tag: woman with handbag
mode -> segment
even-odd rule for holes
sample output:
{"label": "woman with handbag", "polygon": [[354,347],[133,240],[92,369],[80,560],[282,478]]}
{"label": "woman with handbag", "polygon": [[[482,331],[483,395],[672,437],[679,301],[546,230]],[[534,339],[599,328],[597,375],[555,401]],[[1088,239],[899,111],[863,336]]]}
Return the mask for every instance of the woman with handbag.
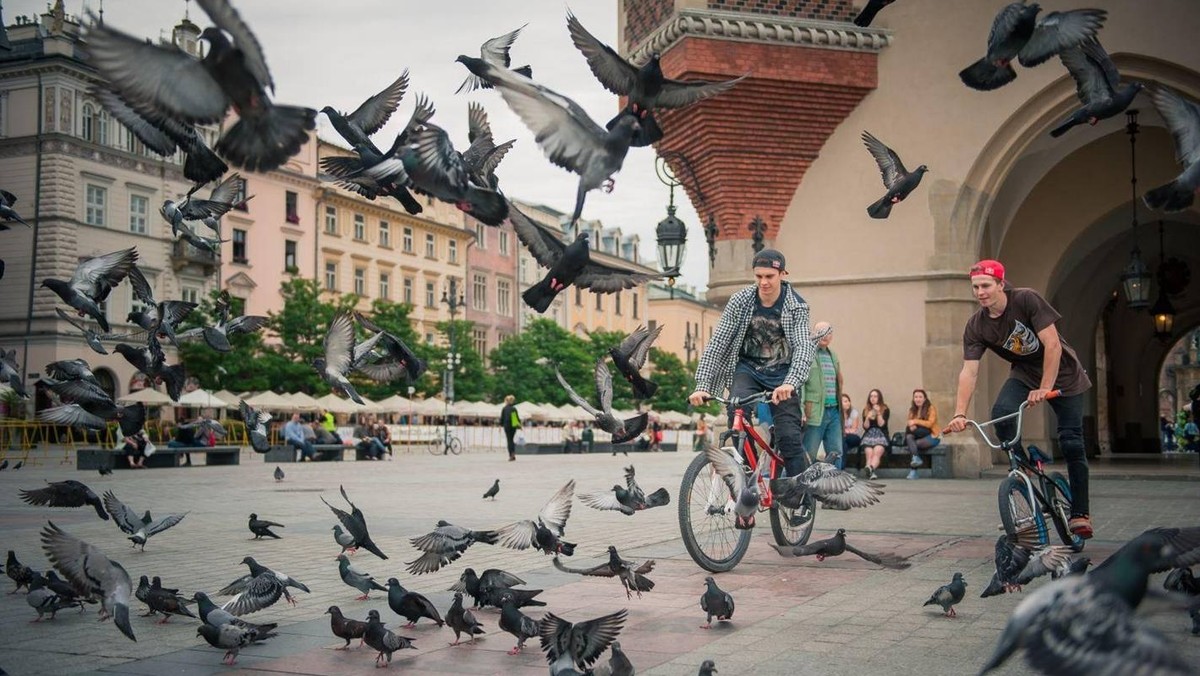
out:
{"label": "woman with handbag", "polygon": [[872,389],[869,394],[863,412],[863,422],[865,430],[861,442],[861,446],[864,457],[864,472],[870,480],[877,480],[876,471],[882,463],[882,459],[890,443],[889,439],[888,424],[890,413],[880,389]]}
{"label": "woman with handbag", "polygon": [[522,426],[515,404],[515,396],[510,394],[506,396],[504,400],[505,404],[502,408],[500,414],[500,423],[504,431],[506,438],[509,457],[509,461],[515,461],[516,457],[516,449],[515,436]]}
{"label": "woman with handbag", "polygon": [[908,413],[905,436],[905,444],[911,456],[910,466],[911,470],[907,478],[912,479],[918,479],[916,469],[925,463],[918,452],[937,446],[940,442],[936,407],[930,401],[925,390],[917,388],[913,392],[912,399]]}

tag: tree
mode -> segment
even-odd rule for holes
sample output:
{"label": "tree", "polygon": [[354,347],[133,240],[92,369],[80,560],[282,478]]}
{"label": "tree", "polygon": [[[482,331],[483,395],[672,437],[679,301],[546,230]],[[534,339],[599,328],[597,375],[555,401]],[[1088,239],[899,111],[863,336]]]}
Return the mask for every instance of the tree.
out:
{"label": "tree", "polygon": [[[370,318],[377,326],[400,339],[421,359],[430,362],[435,356],[436,348],[426,343],[418,336],[409,319],[412,309],[411,305],[404,303],[397,303],[377,298],[372,304]],[[377,400],[386,398],[398,393],[407,396],[407,389],[410,384],[419,391],[426,391],[425,385],[437,377],[437,372],[431,363],[428,371],[415,383],[409,383],[406,377],[391,382],[381,383],[356,376],[353,380],[360,393],[369,398]]]}
{"label": "tree", "polygon": [[[595,360],[601,359],[610,360],[609,354],[609,350],[618,346],[629,335],[621,331],[608,331],[597,329],[588,334],[588,349],[592,356],[592,365],[593,369]],[[609,360],[607,366],[613,376],[613,408],[627,410],[634,408],[634,403],[632,387],[629,383]],[[586,396],[582,391],[581,395]]]}
{"label": "tree", "polygon": [[311,394],[326,394],[330,389],[311,366],[312,360],[324,353],[324,339],[335,314],[352,311],[358,302],[358,297],[351,294],[341,295],[333,303],[322,300],[320,284],[316,280],[294,277],[282,283],[280,290],[284,303],[280,313],[269,313],[270,321],[269,328],[278,336],[278,342],[270,346],[264,355],[264,366],[268,368],[272,377],[271,388],[283,392],[301,391]]}
{"label": "tree", "polygon": [[[214,391],[222,389],[231,389],[239,391],[269,389],[271,383],[261,361],[261,355],[264,349],[262,336],[260,332],[234,334],[229,336],[231,351],[225,353],[214,350],[202,339],[180,341],[179,355],[188,375],[196,377],[204,388]],[[216,322],[215,305],[221,291],[214,290],[209,297],[201,299],[200,305],[182,321],[177,332],[204,326],[213,326]],[[242,303],[233,303],[231,316],[240,315]]]}
{"label": "tree", "polygon": [[658,389],[653,399],[653,405],[656,410],[684,412],[690,412],[687,398],[694,390],[693,371],[672,353],[651,347],[649,358],[654,363],[650,379],[658,385]]}
{"label": "tree", "polygon": [[456,401],[470,400],[475,401],[485,398],[491,391],[490,377],[484,365],[483,357],[475,348],[473,338],[474,322],[465,320],[438,322],[436,326],[439,333],[446,337],[445,348],[436,348],[437,352],[431,361],[430,368],[437,376],[437,392],[444,392],[444,378],[446,359],[449,349],[451,329],[453,329],[455,347],[460,356],[455,372],[454,385]]}
{"label": "tree", "polygon": [[557,364],[564,377],[582,396],[590,400],[595,398],[592,371],[593,362],[588,347],[588,342],[573,335],[551,320],[540,318],[532,321],[523,332],[507,339],[491,352],[490,359],[494,371],[493,400],[498,400],[511,393],[519,400],[560,405],[570,401],[555,377],[553,367]]}

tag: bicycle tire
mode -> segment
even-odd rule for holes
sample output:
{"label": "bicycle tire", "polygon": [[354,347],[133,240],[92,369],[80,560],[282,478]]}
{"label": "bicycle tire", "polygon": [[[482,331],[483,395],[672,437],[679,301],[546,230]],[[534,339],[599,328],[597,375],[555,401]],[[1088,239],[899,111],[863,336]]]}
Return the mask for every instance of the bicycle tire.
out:
{"label": "bicycle tire", "polygon": [[1051,472],[1048,476],[1052,485],[1047,495],[1051,508],[1050,513],[1058,535],[1064,544],[1076,552],[1082,551],[1086,543],[1084,539],[1071,533],[1069,528],[1070,508],[1072,497],[1067,479],[1059,472]]}
{"label": "bicycle tire", "polygon": [[[719,496],[723,504],[727,501],[728,491],[723,481],[707,468],[711,465],[706,455],[698,455],[692,461],[684,473],[678,497],[678,519],[682,538],[687,551],[696,564],[707,571],[717,573],[732,570],[743,558],[750,544],[751,531],[734,529],[734,516],[730,513],[708,514],[709,500]],[[695,516],[710,526],[702,532],[697,534]],[[711,554],[709,548],[720,549]],[[703,513],[693,515],[698,509]],[[719,535],[721,542],[714,541]]]}
{"label": "bicycle tire", "polygon": [[451,437],[449,443],[447,447],[450,453],[454,455],[460,455],[462,451],[462,443],[460,439],[456,437]]}
{"label": "bicycle tire", "polygon": [[428,452],[432,455],[439,455],[443,453],[443,439],[440,437],[428,441],[426,447]]}
{"label": "bicycle tire", "polygon": [[[1037,521],[1035,514],[1035,505],[1030,504],[1025,483],[1012,476],[1007,476],[1000,484],[998,492],[998,508],[1004,530],[1010,538],[1015,538],[1019,530]],[[1044,532],[1040,532],[1039,538],[1043,546],[1049,541]],[[1044,526],[1039,530],[1044,531]]]}
{"label": "bicycle tire", "polygon": [[817,505],[815,499],[810,495],[806,495],[805,500],[800,509],[808,509],[811,516],[799,526],[792,526],[791,521],[795,513],[800,510],[784,507],[776,503],[770,510],[770,521],[772,533],[776,544],[782,547],[794,547],[807,543],[814,528]]}

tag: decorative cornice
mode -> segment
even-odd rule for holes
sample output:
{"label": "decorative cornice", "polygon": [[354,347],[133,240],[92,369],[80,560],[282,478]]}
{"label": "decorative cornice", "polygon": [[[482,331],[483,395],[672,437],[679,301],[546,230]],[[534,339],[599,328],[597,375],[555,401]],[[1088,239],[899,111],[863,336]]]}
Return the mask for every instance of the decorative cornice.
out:
{"label": "decorative cornice", "polygon": [[690,36],[710,39],[865,52],[878,52],[891,43],[891,32],[879,29],[861,28],[850,23],[687,8],[681,10],[647,36],[628,57],[633,64],[643,64],[652,52],[664,53],[682,39]]}

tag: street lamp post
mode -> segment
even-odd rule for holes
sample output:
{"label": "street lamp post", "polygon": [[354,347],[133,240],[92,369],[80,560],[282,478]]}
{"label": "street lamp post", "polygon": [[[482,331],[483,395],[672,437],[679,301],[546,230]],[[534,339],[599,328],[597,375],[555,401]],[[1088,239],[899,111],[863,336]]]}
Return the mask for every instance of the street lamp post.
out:
{"label": "street lamp post", "polygon": [[[657,252],[659,265],[670,289],[671,298],[674,298],[674,286],[686,253],[686,241],[687,233],[685,224],[675,216],[676,210],[674,203],[674,189],[681,184],[668,162],[666,156],[659,156],[656,162],[656,172],[660,182],[669,187],[669,200],[666,218],[659,222],[656,229]],[[686,164],[686,158],[680,157]]]}
{"label": "street lamp post", "polygon": [[[456,367],[461,363],[461,356],[457,351],[455,326],[454,322],[458,309],[465,305],[465,295],[458,290],[457,279],[451,276],[448,283],[448,289],[444,289],[441,302],[447,305],[450,312],[449,335],[449,349],[446,359],[446,366],[444,374],[445,418],[445,431],[448,435],[449,421],[449,407],[453,404],[454,396],[454,375]],[[448,450],[448,445],[444,450],[444,455]]]}

